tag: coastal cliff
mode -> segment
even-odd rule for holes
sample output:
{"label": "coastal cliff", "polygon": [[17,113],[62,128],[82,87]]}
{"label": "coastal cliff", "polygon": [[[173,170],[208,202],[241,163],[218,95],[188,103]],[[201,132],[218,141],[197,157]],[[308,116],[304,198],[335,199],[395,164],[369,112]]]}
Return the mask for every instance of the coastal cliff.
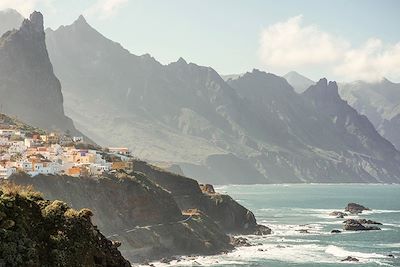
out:
{"label": "coastal cliff", "polygon": [[215,221],[225,233],[252,234],[270,234],[270,229],[264,226],[258,225],[253,213],[244,207],[227,195],[216,193],[211,185],[204,186],[200,186],[196,180],[177,174],[169,172],[142,161],[136,160],[133,164],[135,170],[145,173],[148,178],[170,192],[176,202],[181,210],[196,209],[200,210]]}
{"label": "coastal cliff", "polygon": [[11,175],[10,180],[18,184],[27,185],[33,185],[35,189],[43,193],[46,198],[53,199],[59,199],[78,209],[85,207],[89,208],[94,212],[93,221],[106,236],[112,240],[121,242],[120,250],[123,256],[133,262],[144,262],[148,260],[154,260],[177,255],[186,255],[199,254],[203,255],[220,253],[232,249],[231,240],[212,219],[208,214],[200,210],[187,211],[182,213],[173,196],[146,177],[143,173],[135,172],[128,174],[121,172],[114,174],[107,174],[97,177],[77,177],[49,175],[39,175],[32,177],[22,174]]}
{"label": "coastal cliff", "polygon": [[86,208],[79,211],[72,209],[65,203],[57,200],[53,201],[45,200],[40,193],[34,191],[29,187],[23,187],[4,182],[0,186],[0,266],[83,266],[89,266],[126,267],[131,265],[121,255],[117,248],[118,245],[105,238],[91,222],[92,212]]}

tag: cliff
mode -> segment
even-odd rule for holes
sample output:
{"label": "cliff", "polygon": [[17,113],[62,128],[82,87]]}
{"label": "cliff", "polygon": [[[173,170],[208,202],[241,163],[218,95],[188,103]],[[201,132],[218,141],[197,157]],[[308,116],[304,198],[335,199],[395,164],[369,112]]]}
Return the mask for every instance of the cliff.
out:
{"label": "cliff", "polygon": [[232,249],[229,238],[212,219],[200,211],[189,211],[183,214],[171,194],[151,181],[142,173],[135,172],[131,174],[119,173],[112,175],[104,175],[100,177],[77,178],[66,176],[51,176],[39,175],[32,178],[22,174],[11,176],[10,180],[18,184],[32,185],[50,199],[61,199],[73,207],[79,209],[85,207],[89,208],[94,212],[93,221],[105,235],[111,239],[122,243],[120,250],[123,256],[133,262],[141,262],[175,255],[210,254],[218,253]]}
{"label": "cliff", "polygon": [[33,191],[29,188],[18,186],[8,183],[1,183],[0,188],[0,266],[41,266],[45,267],[56,266],[98,266],[117,267],[130,266],[129,262],[125,260],[117,249],[117,245],[105,238],[91,222],[92,212],[86,208],[79,211],[72,209],[65,203],[57,200],[53,201],[46,200],[38,193]]}
{"label": "cliff", "polygon": [[[171,194],[181,210],[197,209],[204,213],[219,225],[222,230],[227,233],[252,234],[267,234],[271,232],[268,228],[258,225],[253,213],[235,201],[229,196],[216,193],[214,190],[206,190],[204,185],[201,187],[196,180],[177,174],[169,172],[149,164],[147,162],[136,160],[133,165],[135,170],[145,173],[150,180],[159,185],[171,193]],[[209,184],[207,188],[213,188]]]}
{"label": "cliff", "polygon": [[34,126],[50,130],[55,130],[68,131],[76,135],[83,135],[76,130],[71,119],[64,115],[63,100],[63,96],[61,92],[61,84],[53,72],[53,68],[48,55],[45,40],[45,33],[43,27],[43,18],[42,14],[38,12],[33,12],[29,19],[23,20],[22,25],[17,29],[11,30],[5,33],[0,39],[0,111],[16,117]]}

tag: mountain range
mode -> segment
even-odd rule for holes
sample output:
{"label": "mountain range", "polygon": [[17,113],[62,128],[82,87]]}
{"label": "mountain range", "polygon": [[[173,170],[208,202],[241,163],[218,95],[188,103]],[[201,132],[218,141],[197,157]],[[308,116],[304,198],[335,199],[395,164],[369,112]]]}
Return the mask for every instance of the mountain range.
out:
{"label": "mountain range", "polygon": [[164,66],[148,54],[140,56],[134,55],[117,43],[105,37],[88,24],[84,17],[80,16],[72,25],[46,30],[46,43],[50,59],[56,75],[61,81],[66,113],[73,119],[78,129],[101,145],[128,145],[136,156],[151,161],[166,161],[179,164],[184,173],[201,181],[217,184],[236,183],[329,182],[377,182],[398,183],[400,179],[400,153],[393,145],[378,133],[366,116],[362,115],[340,97],[336,83],[322,79],[300,94],[288,83],[293,81],[293,73],[285,78],[257,70],[231,77],[226,82],[214,69],[186,62],[183,58]]}
{"label": "mountain range", "polygon": [[384,78],[382,80],[374,82],[357,81],[352,83],[348,83],[340,84],[340,94],[348,103],[361,113],[368,117],[381,135],[391,141],[399,150],[400,148],[400,84],[392,82]]}

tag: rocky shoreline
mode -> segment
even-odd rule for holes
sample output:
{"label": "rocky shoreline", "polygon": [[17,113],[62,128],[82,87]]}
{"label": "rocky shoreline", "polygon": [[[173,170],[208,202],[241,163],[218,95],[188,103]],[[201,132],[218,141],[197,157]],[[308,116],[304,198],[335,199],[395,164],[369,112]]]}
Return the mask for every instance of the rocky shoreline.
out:
{"label": "rocky shoreline", "polygon": [[118,249],[124,257],[133,263],[147,263],[153,261],[167,261],[181,256],[210,255],[230,252],[237,246],[249,245],[244,238],[235,238],[234,235],[268,235],[272,230],[265,226],[257,224],[254,214],[226,195],[216,193],[211,185],[199,185],[195,180],[160,169],[144,162],[134,161],[135,170],[131,173],[118,172],[97,177],[79,177],[48,175],[39,175],[32,178],[23,174],[14,174],[9,180],[20,185],[31,185],[48,199],[53,200],[59,199],[76,209],[87,208],[91,209],[94,215],[92,219],[94,223],[107,238],[120,245]]}

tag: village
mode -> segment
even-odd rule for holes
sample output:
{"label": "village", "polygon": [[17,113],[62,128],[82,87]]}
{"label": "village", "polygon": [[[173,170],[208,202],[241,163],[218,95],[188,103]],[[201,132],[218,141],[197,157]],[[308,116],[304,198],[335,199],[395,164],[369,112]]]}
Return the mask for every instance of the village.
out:
{"label": "village", "polygon": [[0,178],[6,179],[15,173],[19,173],[23,172],[33,177],[40,174],[66,175],[78,177],[81,176],[94,176],[113,171],[120,170],[128,171],[132,169],[131,152],[126,148],[103,148],[93,145],[85,144],[82,136],[72,136],[68,134],[52,132],[50,133],[29,129],[23,129],[7,122],[0,118]]}

